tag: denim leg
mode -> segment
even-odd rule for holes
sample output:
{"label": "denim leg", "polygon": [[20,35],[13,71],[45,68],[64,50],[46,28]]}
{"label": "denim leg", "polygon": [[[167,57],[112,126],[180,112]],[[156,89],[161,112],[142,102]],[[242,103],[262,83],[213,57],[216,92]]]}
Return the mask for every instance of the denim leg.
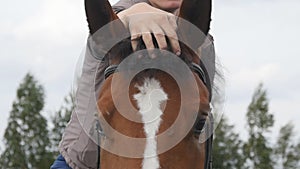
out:
{"label": "denim leg", "polygon": [[54,162],[50,168],[51,169],[73,169],[69,167],[64,158],[61,154],[60,154]]}

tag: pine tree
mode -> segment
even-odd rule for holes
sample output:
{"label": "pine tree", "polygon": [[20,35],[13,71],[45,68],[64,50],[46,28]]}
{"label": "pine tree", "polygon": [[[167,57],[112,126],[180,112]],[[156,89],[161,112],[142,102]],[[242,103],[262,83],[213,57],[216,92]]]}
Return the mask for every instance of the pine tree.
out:
{"label": "pine tree", "polygon": [[244,163],[243,159],[242,148],[242,142],[240,139],[238,134],[233,131],[234,130],[234,126],[228,124],[227,119],[223,115],[221,120],[218,125],[214,133],[213,150],[212,154],[213,158],[213,168],[216,169],[241,169]]}
{"label": "pine tree", "polygon": [[4,138],[4,143],[6,148],[2,154],[1,157],[0,162],[0,166],[3,168],[9,169],[22,168],[28,168],[27,162],[26,161],[24,147],[21,145],[25,144],[22,141],[22,137],[20,131],[21,131],[21,127],[18,121],[19,117],[18,118],[19,114],[16,102],[13,103],[13,108],[10,114],[8,121],[8,125],[5,131]]}
{"label": "pine tree", "polygon": [[278,166],[280,166],[285,169],[293,169],[300,168],[300,163],[299,165],[300,157],[300,153],[299,155],[297,144],[296,146],[294,142],[293,144],[294,132],[294,126],[291,124],[293,123],[288,123],[280,129],[278,140],[277,140],[275,153],[278,159],[277,162],[278,162]]}
{"label": "pine tree", "polygon": [[297,146],[296,144],[295,153],[298,160],[298,168],[300,168],[300,163],[299,165],[300,159],[300,142],[298,142]]}
{"label": "pine tree", "polygon": [[42,86],[38,84],[32,75],[28,73],[25,77],[17,90],[17,97],[13,104],[13,108],[10,114],[8,125],[5,132],[4,139],[6,150],[5,148],[4,152],[1,157],[1,161],[5,164],[7,169],[14,168],[12,169],[21,168],[29,168],[33,169],[50,168],[50,163],[54,161],[51,154],[49,151],[50,140],[49,139],[47,127],[47,121],[41,114],[44,104],[44,90]]}
{"label": "pine tree", "polygon": [[53,128],[51,132],[51,142],[54,156],[56,156],[59,154],[58,150],[59,142],[61,141],[62,135],[66,126],[70,119],[71,115],[72,112],[75,106],[73,93],[72,95],[71,91],[64,99],[64,102],[60,109],[58,110],[52,118]]}
{"label": "pine tree", "polygon": [[272,150],[269,146],[266,136],[266,134],[270,132],[270,128],[273,126],[274,122],[273,115],[269,113],[268,105],[268,101],[266,92],[263,88],[263,86],[261,83],[256,90],[253,96],[246,115],[247,119],[247,127],[249,135],[248,141],[244,144],[243,149],[244,149],[244,153],[247,157],[247,164],[251,164],[247,167],[258,169],[273,169],[274,162],[272,159]]}

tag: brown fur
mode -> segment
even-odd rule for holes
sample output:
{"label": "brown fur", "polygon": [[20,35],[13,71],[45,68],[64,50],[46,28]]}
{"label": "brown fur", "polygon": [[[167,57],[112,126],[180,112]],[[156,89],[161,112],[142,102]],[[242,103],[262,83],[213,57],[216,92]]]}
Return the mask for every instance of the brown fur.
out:
{"label": "brown fur", "polygon": [[[195,89],[194,90],[188,80],[185,87],[190,88],[190,97],[186,98],[180,99],[180,92],[176,82],[171,76],[163,72],[159,71],[156,74],[151,76],[159,81],[163,89],[168,94],[168,100],[165,106],[163,115],[162,116],[162,122],[160,126],[158,134],[162,133],[172,125],[177,117],[179,110],[179,105],[184,105],[185,119],[180,119],[180,126],[173,126],[174,133],[170,134],[169,138],[162,140],[158,140],[158,145],[162,145],[167,144],[173,140],[174,135],[182,134],[189,123],[194,122],[192,114],[196,112],[206,112],[209,105],[208,97],[209,95],[207,89],[197,75],[195,73],[195,77],[197,80],[197,85],[199,90],[200,100],[193,97]],[[117,131],[127,136],[139,138],[145,138],[145,136],[142,123],[133,122],[122,116],[114,106],[110,90],[112,78],[116,81],[119,87],[114,93],[116,95],[124,95],[128,91],[124,90],[125,84],[121,83],[125,81],[121,73],[115,73],[105,81],[99,97],[98,104],[101,113],[100,117],[105,119],[110,125],[113,128]],[[194,136],[193,132],[189,131],[188,135],[178,144],[170,150],[159,155],[159,159],[161,168],[170,169],[203,169],[205,158],[204,144],[198,144],[198,138]],[[102,149],[101,152],[101,167],[107,169],[141,168],[143,159],[139,158],[129,158],[118,156]],[[103,131],[109,135],[107,136],[110,143],[117,149],[124,146],[123,142],[116,139],[112,131]],[[130,97],[138,92],[137,87],[134,87],[136,83],[140,84],[142,78],[135,78],[131,83],[129,93]],[[200,101],[202,106],[199,107],[199,110],[191,110],[192,105],[200,105]],[[130,102],[137,108],[136,102],[132,97]],[[140,116],[138,113],[132,111],[135,115]],[[122,102],[122,100],[113,100],[116,102]],[[130,151],[135,147],[132,147],[127,150]],[[145,77],[147,72],[142,75]]]}
{"label": "brown fur", "polygon": [[[141,119],[141,117],[137,112],[137,107],[136,102],[132,96],[140,91],[134,85],[143,83],[143,79],[147,77],[154,78],[160,82],[163,89],[168,96],[167,102],[162,105],[163,110],[162,121],[158,133],[158,135],[164,132],[171,126],[173,132],[169,133],[169,137],[160,138],[157,140],[158,144],[158,152],[160,147],[174,141],[174,137],[179,134],[185,134],[188,129],[188,134],[177,144],[169,150],[158,155],[160,166],[163,169],[204,169],[205,157],[205,143],[199,144],[197,136],[187,126],[195,122],[195,118],[194,113],[199,112],[197,116],[206,115],[202,112],[208,112],[209,108],[209,91],[200,79],[197,74],[194,74],[197,84],[197,89],[194,89],[192,83],[189,79],[185,79],[185,88],[189,89],[186,98],[181,98],[179,87],[174,79],[166,73],[157,70],[153,73],[144,71],[139,74],[132,80],[128,92],[125,87],[127,80],[122,72],[115,73],[106,79],[100,91],[98,102],[100,122],[104,120],[115,130],[127,136],[137,138],[145,138],[145,135],[142,123],[132,121],[124,117],[119,111],[124,111],[127,115],[136,119]],[[199,28],[206,35],[209,29],[211,6],[211,0],[190,0],[192,1],[183,0],[182,6],[179,12],[179,16],[191,22]],[[108,0],[86,0],[85,2],[88,21],[91,34],[93,34],[104,25],[113,20],[118,19],[112,10]],[[116,155],[101,148],[100,159],[100,164],[102,169],[136,169],[141,168],[143,159],[141,158],[130,158]],[[120,149],[124,149],[130,154],[134,154],[136,150],[134,145],[130,145],[130,142],[118,139],[115,132],[101,122],[106,138],[101,141],[102,145],[110,146],[116,152]],[[121,49],[110,51],[106,56],[111,64],[119,64],[124,56],[132,52],[129,45],[130,41],[116,46]],[[180,57],[189,65],[191,62],[200,63],[199,58],[187,47],[181,43],[182,54]],[[188,26],[178,23],[178,34],[182,37],[187,39],[187,42],[193,42],[193,35],[186,34],[183,30],[188,30]],[[180,126],[172,126],[178,115],[180,105],[183,105],[184,115],[179,121]],[[125,29],[119,21],[117,28],[111,28],[111,36],[115,36],[117,31]],[[119,97],[125,95],[130,95],[130,105]],[[118,85],[112,93],[111,86],[113,77]],[[203,37],[193,44],[198,47],[203,43],[204,39]],[[122,110],[117,110],[115,106],[116,103],[123,106]],[[135,106],[135,110],[129,111],[126,106]],[[126,52],[122,52],[122,44],[125,45]],[[146,144],[142,142],[141,145],[135,145],[142,148]],[[115,100],[112,99],[112,95],[117,96]],[[195,96],[200,95],[200,100]],[[199,93],[195,93],[198,89]],[[197,108],[193,108],[195,104]]]}

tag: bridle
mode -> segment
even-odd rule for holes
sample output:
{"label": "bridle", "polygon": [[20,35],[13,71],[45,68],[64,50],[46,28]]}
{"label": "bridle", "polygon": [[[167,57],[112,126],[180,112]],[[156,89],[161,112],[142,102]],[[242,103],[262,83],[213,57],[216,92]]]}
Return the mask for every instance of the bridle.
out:
{"label": "bridle", "polygon": [[[202,119],[199,117],[196,121],[195,126],[200,126],[199,128],[195,127],[194,128],[194,133],[199,135],[204,132],[205,136],[207,139],[205,142],[205,152],[206,150],[205,157],[205,169],[212,169],[212,155],[213,127],[213,117],[211,112],[207,112],[208,116],[208,118]],[[211,86],[207,71],[203,63],[201,61],[200,65],[196,64],[197,63],[192,62],[189,67],[189,68],[197,74],[204,84],[209,90],[210,94],[211,92]],[[113,65],[110,65],[105,69],[104,74],[105,79],[106,79],[111,75],[117,72],[119,72],[118,67],[119,65],[115,64],[111,64]],[[100,157],[100,147],[98,143],[98,157]],[[98,169],[100,169],[100,158],[98,158]],[[103,135],[103,132],[99,131],[101,132],[97,132],[99,135],[99,133]],[[211,100],[211,93],[210,95],[210,102]],[[100,127],[99,123],[98,126]]]}
{"label": "bridle", "polygon": [[[207,78],[204,71],[198,64],[194,63],[193,63],[189,66],[192,71],[196,72],[204,84],[207,86]],[[114,64],[109,66],[105,69],[104,74],[105,79],[106,79],[111,75],[116,72],[118,72],[118,67],[119,65]]]}

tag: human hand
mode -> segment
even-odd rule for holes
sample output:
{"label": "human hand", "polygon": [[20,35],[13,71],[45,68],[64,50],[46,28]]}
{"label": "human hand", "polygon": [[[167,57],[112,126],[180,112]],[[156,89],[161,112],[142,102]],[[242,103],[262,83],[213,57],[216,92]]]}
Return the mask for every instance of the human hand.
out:
{"label": "human hand", "polygon": [[133,51],[136,51],[138,43],[141,37],[147,49],[154,49],[154,45],[151,34],[152,33],[157,42],[159,49],[168,49],[167,38],[168,38],[169,43],[173,52],[177,55],[180,55],[181,51],[176,31],[177,28],[176,17],[172,14],[154,7],[146,3],[138,3],[127,9],[119,13],[118,16],[124,24],[129,30],[131,35],[131,42]]}

